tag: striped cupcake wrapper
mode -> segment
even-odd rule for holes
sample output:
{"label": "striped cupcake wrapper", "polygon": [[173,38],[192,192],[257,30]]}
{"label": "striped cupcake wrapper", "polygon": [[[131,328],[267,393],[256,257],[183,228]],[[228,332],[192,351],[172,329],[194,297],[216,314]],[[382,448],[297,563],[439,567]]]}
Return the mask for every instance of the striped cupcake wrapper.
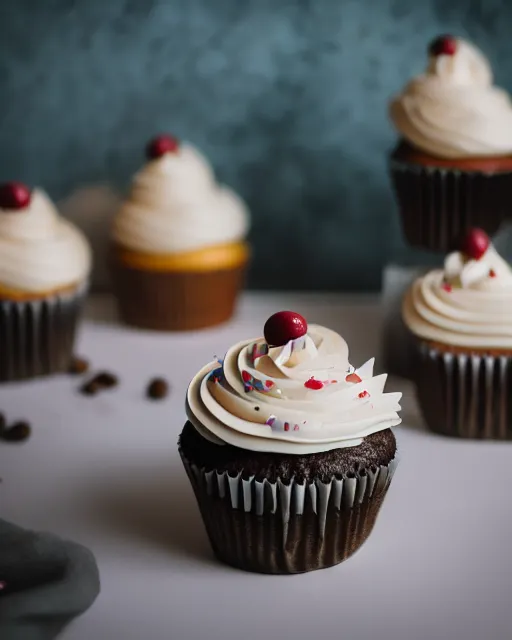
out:
{"label": "striped cupcake wrapper", "polygon": [[419,403],[427,424],[432,431],[446,435],[465,438],[507,440],[512,439],[512,358],[506,355],[500,356],[454,353],[439,350],[425,343],[421,343],[419,349],[419,360],[416,364],[416,376]]}
{"label": "striped cupcake wrapper", "polygon": [[389,169],[400,212],[404,236],[411,246],[445,253],[457,249],[467,229],[471,227],[480,227],[492,236],[497,232],[502,224],[510,214],[512,195],[512,172],[489,174],[432,167],[426,167],[402,162],[392,158],[389,163]]}
{"label": "striped cupcake wrapper", "polygon": [[55,295],[45,299],[21,302],[4,300],[0,300],[0,382],[15,381],[64,371],[68,368],[72,355],[76,329],[87,291],[87,284],[72,292]]}
{"label": "striped cupcake wrapper", "polygon": [[333,566],[348,558],[360,547],[370,534],[398,462],[397,455],[388,465],[365,470],[352,477],[334,478],[328,482],[316,481],[309,483],[257,480],[253,477],[244,478],[242,474],[231,476],[226,472],[206,471],[189,462],[180,450],[182,461],[193,488],[214,553],[222,562],[247,571],[274,574],[287,574],[304,572]]}

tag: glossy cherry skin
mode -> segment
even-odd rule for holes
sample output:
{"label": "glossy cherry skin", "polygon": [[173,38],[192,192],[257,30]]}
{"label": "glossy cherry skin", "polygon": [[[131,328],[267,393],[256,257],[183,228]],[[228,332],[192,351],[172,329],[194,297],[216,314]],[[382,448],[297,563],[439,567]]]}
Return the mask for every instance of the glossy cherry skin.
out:
{"label": "glossy cherry skin", "polygon": [[296,312],[288,311],[281,311],[272,315],[266,322],[264,328],[264,336],[266,341],[269,346],[274,347],[282,346],[286,344],[290,341],[304,336],[307,332],[308,327],[305,318]]}

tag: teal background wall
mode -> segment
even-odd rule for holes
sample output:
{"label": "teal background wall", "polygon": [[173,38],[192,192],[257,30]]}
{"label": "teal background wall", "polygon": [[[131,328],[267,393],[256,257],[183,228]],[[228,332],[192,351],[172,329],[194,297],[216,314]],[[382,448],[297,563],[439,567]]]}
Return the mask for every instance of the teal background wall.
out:
{"label": "teal background wall", "polygon": [[155,132],[170,131],[197,144],[211,159],[221,179],[239,190],[252,208],[255,260],[249,282],[253,287],[350,290],[377,289],[383,265],[392,259],[410,263],[424,258],[403,245],[386,175],[385,155],[395,139],[386,115],[387,100],[411,76],[424,68],[426,43],[438,33],[449,32],[470,37],[491,57],[498,84],[512,88],[512,3],[505,0],[426,0],[418,3],[407,0],[189,0],[160,2],[149,0],[2,0],[0,7],[0,180],[17,179],[45,186],[55,200],[64,197],[80,186],[108,181],[122,190],[143,160],[142,146]]}

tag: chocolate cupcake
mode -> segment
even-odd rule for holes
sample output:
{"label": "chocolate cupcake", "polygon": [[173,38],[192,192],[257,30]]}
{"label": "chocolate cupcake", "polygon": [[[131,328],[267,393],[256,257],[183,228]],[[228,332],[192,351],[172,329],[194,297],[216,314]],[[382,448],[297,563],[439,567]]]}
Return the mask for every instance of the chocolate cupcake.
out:
{"label": "chocolate cupcake", "polygon": [[242,342],[229,349],[223,361],[213,362],[202,368],[192,381],[187,392],[187,414],[189,419],[180,436],[179,451],[193,488],[214,553],[222,561],[245,570],[264,573],[298,573],[332,566],[345,560],[360,547],[370,534],[387,491],[397,462],[395,438],[390,428],[401,422],[398,416],[400,393],[383,393],[386,375],[373,376],[373,359],[356,371],[348,362],[348,345],[339,335],[323,327],[314,325],[308,328],[305,319],[292,312],[279,312],[267,321],[264,338]]}
{"label": "chocolate cupcake", "polygon": [[114,220],[111,262],[120,315],[127,324],[148,329],[167,331],[200,329],[227,321],[233,314],[237,297],[243,285],[250,250],[245,240],[249,226],[249,216],[246,206],[233,191],[217,183],[207,160],[191,144],[181,143],[169,136],[159,136],[147,146],[148,164],[135,176],[129,196]]}
{"label": "chocolate cupcake", "polygon": [[468,233],[461,250],[447,256],[443,270],[435,270],[416,280],[405,296],[403,306],[403,320],[415,339],[414,374],[420,407],[429,428],[436,433],[466,438],[507,440],[512,438],[512,411],[510,400],[512,394],[512,269],[497,253],[483,230],[473,229]]}
{"label": "chocolate cupcake", "polygon": [[512,169],[512,105],[508,93],[494,86],[491,68],[482,53],[469,43],[451,36],[441,36],[429,46],[429,65],[425,73],[413,79],[390,104],[390,117],[400,135],[400,140],[390,156],[390,171],[406,239],[414,247],[446,252],[456,249],[469,227],[480,227],[490,234],[496,233],[511,211]]}
{"label": "chocolate cupcake", "polygon": [[81,232],[61,217],[45,193],[38,189],[31,190],[21,183],[9,183],[0,186],[0,382],[18,380],[68,370],[72,355],[75,331],[85,297],[91,262],[90,248]]}

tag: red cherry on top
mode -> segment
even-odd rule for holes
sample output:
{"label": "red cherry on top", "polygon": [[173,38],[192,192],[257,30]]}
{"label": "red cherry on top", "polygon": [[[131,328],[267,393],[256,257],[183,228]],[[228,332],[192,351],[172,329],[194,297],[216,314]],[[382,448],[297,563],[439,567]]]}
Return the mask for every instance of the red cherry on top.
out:
{"label": "red cherry on top", "polygon": [[161,157],[167,153],[175,153],[179,148],[179,143],[177,139],[169,135],[161,135],[152,139],[146,146],[146,156],[150,159],[156,159]]}
{"label": "red cherry on top", "polygon": [[0,207],[4,209],[19,210],[29,206],[31,199],[31,191],[27,186],[19,182],[10,182],[0,185]]}
{"label": "red cherry on top", "polygon": [[299,314],[291,311],[281,311],[272,315],[266,322],[264,328],[264,336],[266,341],[269,346],[274,347],[282,346],[291,340],[299,338],[306,334],[308,327],[305,318]]}
{"label": "red cherry on top", "polygon": [[471,259],[478,260],[485,254],[490,244],[490,240],[486,232],[479,228],[473,228],[468,231],[462,243],[462,252]]}
{"label": "red cherry on top", "polygon": [[457,49],[457,40],[453,36],[449,35],[441,35],[435,39],[430,43],[428,51],[431,56],[447,55],[451,56],[455,54]]}

